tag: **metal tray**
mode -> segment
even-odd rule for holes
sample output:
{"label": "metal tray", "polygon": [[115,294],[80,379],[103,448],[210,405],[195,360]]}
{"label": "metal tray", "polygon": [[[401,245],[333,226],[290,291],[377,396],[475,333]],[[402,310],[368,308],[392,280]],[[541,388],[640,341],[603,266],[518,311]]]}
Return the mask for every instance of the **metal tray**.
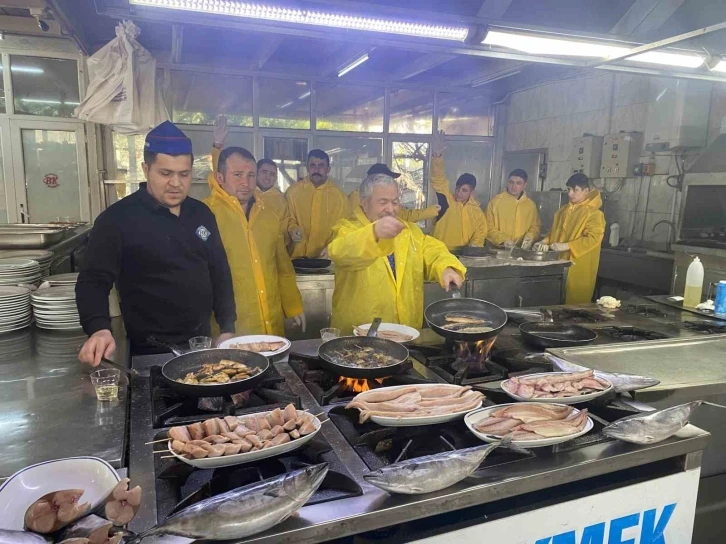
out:
{"label": "metal tray", "polygon": [[0,249],[37,249],[44,248],[60,241],[64,237],[65,229],[8,229],[4,228],[0,230]]}
{"label": "metal tray", "polygon": [[534,261],[542,261],[542,262],[559,260],[560,252],[554,251],[544,251],[526,250],[519,248],[514,248],[511,254],[511,258],[517,259],[521,257],[523,260]]}
{"label": "metal tray", "polygon": [[644,297],[656,302],[662,304],[684,311],[686,311],[703,316],[707,318],[721,320],[726,320],[726,316],[717,314],[712,310],[701,310],[694,308],[683,306],[683,301],[674,301],[669,299],[674,295],[654,295]]}
{"label": "metal tray", "polygon": [[41,224],[19,223],[9,223],[5,224],[0,224],[0,232],[8,230],[21,230],[24,232],[28,230],[45,230],[49,229],[54,230],[70,230],[86,224],[87,223],[51,223]]}

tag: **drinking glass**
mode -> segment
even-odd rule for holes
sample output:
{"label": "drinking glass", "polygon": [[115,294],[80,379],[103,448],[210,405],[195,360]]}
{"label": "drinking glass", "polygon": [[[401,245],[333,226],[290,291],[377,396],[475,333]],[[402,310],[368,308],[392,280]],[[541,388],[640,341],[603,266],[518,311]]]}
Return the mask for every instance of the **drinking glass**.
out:
{"label": "drinking glass", "polygon": [[325,328],[320,330],[322,340],[325,342],[340,337],[340,329],[334,328]]}
{"label": "drinking glass", "polygon": [[115,369],[100,369],[90,374],[91,381],[95,389],[96,394],[98,401],[111,401],[118,398],[118,385],[120,377],[120,371]]}
{"label": "drinking glass", "polygon": [[208,349],[212,347],[212,338],[204,336],[199,336],[189,339],[189,346],[192,351],[196,351],[204,349]]}

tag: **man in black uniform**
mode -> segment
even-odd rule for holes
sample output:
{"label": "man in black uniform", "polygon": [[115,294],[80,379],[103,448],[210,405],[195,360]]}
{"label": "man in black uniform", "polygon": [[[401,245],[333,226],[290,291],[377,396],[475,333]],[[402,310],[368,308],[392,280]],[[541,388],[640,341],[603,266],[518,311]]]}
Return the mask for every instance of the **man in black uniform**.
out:
{"label": "man in black uniform", "polygon": [[86,254],[86,265],[79,276],[76,288],[76,299],[82,325],[89,338],[80,351],[79,360],[97,366],[102,356],[108,357],[115,351],[115,343],[110,331],[108,296],[114,282],[119,292],[123,317],[133,354],[152,353],[153,349],[146,341],[150,335],[167,342],[186,343],[190,337],[210,335],[210,317],[213,310],[221,333],[218,343],[233,336],[236,315],[231,274],[214,215],[203,203],[187,196],[191,185],[193,157],[191,141],[173,124],[167,121],[155,128],[146,137],[143,168],[147,183],[141,183],[138,191],[111,206],[96,219]]}

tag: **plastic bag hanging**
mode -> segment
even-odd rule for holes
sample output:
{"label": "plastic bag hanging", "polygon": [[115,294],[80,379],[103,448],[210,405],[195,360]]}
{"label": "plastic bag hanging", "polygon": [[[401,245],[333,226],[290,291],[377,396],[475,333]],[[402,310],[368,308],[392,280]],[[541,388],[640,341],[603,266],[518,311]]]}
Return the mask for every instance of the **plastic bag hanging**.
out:
{"label": "plastic bag hanging", "polygon": [[116,26],[116,37],[87,60],[88,72],[90,81],[86,97],[75,110],[75,116],[81,120],[110,125],[114,131],[124,134],[146,133],[152,128],[169,118],[156,77],[156,60],[136,39],[140,32],[139,28],[132,22],[124,21]]}

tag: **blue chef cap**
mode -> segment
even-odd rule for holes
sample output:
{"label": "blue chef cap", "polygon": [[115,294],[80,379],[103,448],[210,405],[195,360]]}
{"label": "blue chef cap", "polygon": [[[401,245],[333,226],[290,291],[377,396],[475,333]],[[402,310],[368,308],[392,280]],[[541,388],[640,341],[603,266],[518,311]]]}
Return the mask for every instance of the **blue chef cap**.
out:
{"label": "blue chef cap", "polygon": [[169,121],[165,121],[150,131],[147,135],[145,141],[145,151],[170,155],[181,155],[193,153],[191,140],[179,129],[174,124]]}

